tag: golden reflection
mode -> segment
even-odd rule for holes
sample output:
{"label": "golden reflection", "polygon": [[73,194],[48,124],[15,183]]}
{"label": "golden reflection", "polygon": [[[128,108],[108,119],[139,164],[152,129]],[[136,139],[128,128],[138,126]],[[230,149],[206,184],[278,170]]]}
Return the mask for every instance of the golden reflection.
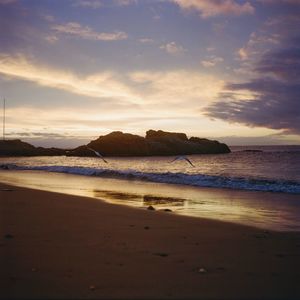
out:
{"label": "golden reflection", "polygon": [[108,190],[103,190],[93,189],[93,195],[94,197],[110,201],[115,203],[119,203],[128,204],[128,202],[134,202],[137,204],[145,206],[159,206],[157,205],[164,206],[184,206],[186,199],[174,197],[168,197],[150,194],[144,194],[146,195],[141,194],[125,192],[116,191]]}
{"label": "golden reflection", "polygon": [[172,197],[168,197],[149,195],[144,195],[143,198],[143,204],[148,206],[151,205],[166,205],[179,206],[183,206],[185,201],[185,199]]}
{"label": "golden reflection", "polygon": [[117,200],[118,202],[123,200],[127,201],[138,200],[140,201],[142,199],[142,195],[135,194],[131,193],[121,192],[106,190],[93,190],[94,196],[94,197],[107,199],[107,198],[111,200]]}

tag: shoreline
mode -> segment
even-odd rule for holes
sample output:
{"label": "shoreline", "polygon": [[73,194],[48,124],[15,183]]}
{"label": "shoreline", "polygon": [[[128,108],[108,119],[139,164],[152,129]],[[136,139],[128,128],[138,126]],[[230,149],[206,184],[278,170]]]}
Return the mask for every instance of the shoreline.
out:
{"label": "shoreline", "polygon": [[300,204],[298,195],[289,194],[216,188],[195,187],[175,184],[158,183],[134,180],[116,179],[51,172],[39,171],[0,171],[0,181],[7,184],[11,184],[23,187],[74,195],[88,197],[115,204],[141,208],[146,208],[151,205],[158,209],[171,209],[174,214],[204,218],[236,223],[267,230],[284,231],[300,231]]}
{"label": "shoreline", "polygon": [[300,232],[276,232],[213,220],[180,216],[167,212],[152,211],[111,204],[94,199],[0,184],[1,224],[1,240],[0,244],[1,262],[1,298],[22,299],[52,298],[75,299],[209,299],[295,299],[300,297],[300,288],[298,284],[300,273]]}

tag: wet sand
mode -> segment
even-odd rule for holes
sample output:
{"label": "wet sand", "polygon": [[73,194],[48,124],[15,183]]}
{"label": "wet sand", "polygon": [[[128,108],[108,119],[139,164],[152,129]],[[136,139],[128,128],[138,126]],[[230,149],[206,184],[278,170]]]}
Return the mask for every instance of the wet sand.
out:
{"label": "wet sand", "polygon": [[0,184],[0,298],[26,299],[154,299],[300,299],[300,232],[280,232],[266,231],[255,228],[212,220],[179,216],[170,212],[149,210],[110,204],[95,199],[9,186]]}
{"label": "wet sand", "polygon": [[299,195],[295,194],[252,191],[202,187],[195,187],[184,185],[159,183],[134,180],[122,180],[114,178],[100,178],[96,176],[85,176],[52,172],[0,170],[0,182],[10,185],[34,189],[94,198],[114,204],[125,205],[133,207],[146,207],[152,204],[157,209],[172,209],[173,213],[187,216],[204,218],[256,227],[266,230],[281,231],[300,231],[300,206]]}

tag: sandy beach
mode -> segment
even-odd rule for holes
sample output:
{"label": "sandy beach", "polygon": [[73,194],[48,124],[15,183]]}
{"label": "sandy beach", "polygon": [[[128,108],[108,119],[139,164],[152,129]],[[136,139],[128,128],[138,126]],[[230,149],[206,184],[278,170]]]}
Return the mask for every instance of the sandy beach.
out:
{"label": "sandy beach", "polygon": [[144,300],[173,299],[204,300],[300,300],[300,4],[300,0],[63,0],[0,0],[0,300],[56,299]]}
{"label": "sandy beach", "polygon": [[299,299],[300,295],[299,279],[300,275],[300,234],[296,232],[272,232],[240,225],[204,219],[176,216],[172,212],[154,211],[110,204],[94,199],[35,190],[0,184],[1,220],[1,240],[0,245],[1,269],[1,298],[20,299],[83,299],[87,298],[104,299],[248,299]]}

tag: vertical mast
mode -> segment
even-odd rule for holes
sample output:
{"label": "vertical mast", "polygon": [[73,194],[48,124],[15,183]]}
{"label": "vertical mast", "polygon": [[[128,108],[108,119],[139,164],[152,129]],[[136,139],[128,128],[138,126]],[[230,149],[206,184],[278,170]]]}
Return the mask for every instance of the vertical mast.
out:
{"label": "vertical mast", "polygon": [[3,102],[3,140],[5,140],[5,109],[6,107],[5,106],[6,102],[5,104],[6,101],[4,97]]}

